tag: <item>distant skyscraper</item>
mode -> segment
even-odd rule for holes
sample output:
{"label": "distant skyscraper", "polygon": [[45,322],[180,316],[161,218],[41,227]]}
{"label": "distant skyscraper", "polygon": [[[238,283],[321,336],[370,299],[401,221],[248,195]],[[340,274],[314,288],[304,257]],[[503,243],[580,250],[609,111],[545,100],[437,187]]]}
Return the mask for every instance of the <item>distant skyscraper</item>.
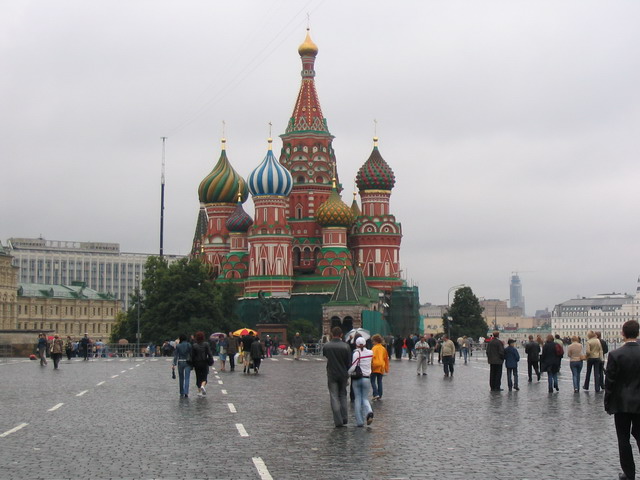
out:
{"label": "distant skyscraper", "polygon": [[512,272],[510,284],[510,308],[520,308],[524,317],[525,314],[525,300],[522,294],[522,284],[517,272]]}

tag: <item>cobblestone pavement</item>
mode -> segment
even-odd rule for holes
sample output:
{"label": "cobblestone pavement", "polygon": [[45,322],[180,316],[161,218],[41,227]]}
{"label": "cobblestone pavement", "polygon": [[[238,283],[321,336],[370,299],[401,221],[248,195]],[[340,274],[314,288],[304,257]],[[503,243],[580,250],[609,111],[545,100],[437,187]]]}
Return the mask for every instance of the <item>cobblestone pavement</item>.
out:
{"label": "cobblestone pavement", "polygon": [[[536,479],[615,479],[619,470],[613,419],[602,410],[602,395],[592,391],[573,394],[568,363],[562,365],[559,393],[548,394],[546,381],[527,383],[525,361],[520,364],[520,392],[489,392],[487,363],[483,357],[474,357],[467,366],[457,359],[454,378],[444,378],[441,366],[429,366],[428,376],[417,376],[414,361],[391,361],[391,373],[384,378],[384,399],[372,403],[376,418],[370,427],[356,428],[351,406],[348,428],[336,429],[333,425],[326,384],[325,363],[321,357],[305,357],[299,362],[281,356],[263,361],[260,375],[244,375],[241,368],[232,373],[212,369],[207,397],[195,397],[194,374],[190,399],[179,399],[177,382],[171,379],[169,359],[108,359],[63,361],[59,370],[18,359],[0,363],[0,479],[28,480],[74,478],[109,479],[381,479]],[[502,383],[506,391],[506,372]]]}

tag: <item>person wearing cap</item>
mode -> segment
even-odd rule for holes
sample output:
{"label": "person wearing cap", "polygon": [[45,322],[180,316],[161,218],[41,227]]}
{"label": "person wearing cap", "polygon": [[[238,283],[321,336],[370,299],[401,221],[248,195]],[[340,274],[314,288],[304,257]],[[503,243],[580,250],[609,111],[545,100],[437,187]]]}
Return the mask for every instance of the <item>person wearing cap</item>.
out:
{"label": "person wearing cap", "polygon": [[514,346],[516,342],[512,339],[508,339],[508,346],[506,347],[504,352],[505,356],[505,364],[507,372],[507,376],[509,392],[513,390],[511,389],[519,390],[518,381],[518,373],[517,369],[520,358],[519,353],[516,347]]}
{"label": "person wearing cap", "polygon": [[54,339],[51,346],[51,355],[54,365],[54,369],[58,369],[58,365],[62,357],[64,349],[64,343],[62,339],[60,339],[58,334],[54,334]]}
{"label": "person wearing cap", "polygon": [[349,370],[350,375],[354,373],[358,365],[362,372],[362,378],[351,378],[353,391],[355,395],[355,402],[354,407],[356,419],[356,426],[360,427],[364,426],[365,418],[368,426],[372,423],[374,415],[368,397],[370,384],[371,364],[373,356],[373,352],[366,348],[366,340],[362,337],[358,337],[355,342],[356,348],[353,353],[351,366]]}

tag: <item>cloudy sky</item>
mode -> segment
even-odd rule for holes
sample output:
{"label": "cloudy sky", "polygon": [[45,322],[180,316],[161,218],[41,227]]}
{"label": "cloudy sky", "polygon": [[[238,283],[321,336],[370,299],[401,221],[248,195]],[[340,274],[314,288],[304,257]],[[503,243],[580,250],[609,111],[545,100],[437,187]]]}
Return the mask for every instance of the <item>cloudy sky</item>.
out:
{"label": "cloudy sky", "polygon": [[0,196],[1,208],[0,239],[41,236],[50,240],[120,242],[123,252],[158,252],[162,136],[166,136],[165,253],[187,254],[190,249],[198,210],[197,187],[218,159],[224,120],[230,161],[245,178],[265,155],[271,121],[274,137],[283,133],[300,85],[300,61],[296,48],[303,41],[309,13],[312,38],[318,47],[316,86],[334,140],[345,201],[351,202],[354,175],[371,152],[375,118],[381,151],[397,177],[390,208],[404,227],[401,260],[405,279],[420,287],[421,302],[446,303],[450,286],[465,283],[480,297],[507,299],[511,271],[520,271],[528,314],[575,297],[607,292],[634,292],[640,268],[638,207],[640,171],[640,2],[634,1],[347,1],[316,0],[204,1],[0,1]]}

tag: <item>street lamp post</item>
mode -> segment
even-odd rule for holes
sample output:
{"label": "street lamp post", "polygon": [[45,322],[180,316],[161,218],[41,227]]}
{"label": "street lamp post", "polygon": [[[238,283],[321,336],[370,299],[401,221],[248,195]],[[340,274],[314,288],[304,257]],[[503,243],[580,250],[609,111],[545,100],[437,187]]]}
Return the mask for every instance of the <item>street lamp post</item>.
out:
{"label": "street lamp post", "polygon": [[140,356],[140,285],[139,276],[140,275],[136,274],[137,292],[137,322],[136,345],[136,356]]}
{"label": "street lamp post", "polygon": [[447,338],[451,339],[450,328],[451,324],[453,321],[453,317],[451,316],[449,316],[447,317],[448,321],[447,328],[448,326],[448,334]]}

